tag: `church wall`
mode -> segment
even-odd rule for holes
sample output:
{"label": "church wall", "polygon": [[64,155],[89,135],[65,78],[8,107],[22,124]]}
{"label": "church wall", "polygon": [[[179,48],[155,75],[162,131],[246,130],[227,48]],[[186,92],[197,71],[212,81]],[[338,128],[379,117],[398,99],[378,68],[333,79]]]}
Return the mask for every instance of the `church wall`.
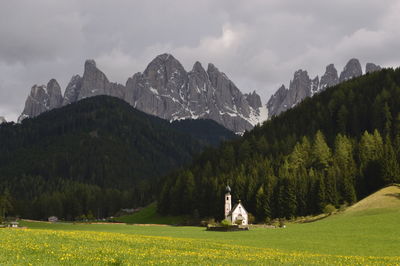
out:
{"label": "church wall", "polygon": [[247,225],[248,223],[248,217],[247,213],[242,205],[240,204],[232,213],[232,223],[234,223],[239,215],[240,213],[244,219],[243,220],[242,225]]}

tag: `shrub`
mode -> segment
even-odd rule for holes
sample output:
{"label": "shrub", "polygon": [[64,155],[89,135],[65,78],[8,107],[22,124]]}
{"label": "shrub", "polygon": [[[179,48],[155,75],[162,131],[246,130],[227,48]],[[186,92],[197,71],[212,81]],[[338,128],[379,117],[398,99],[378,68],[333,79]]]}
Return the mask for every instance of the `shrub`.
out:
{"label": "shrub", "polygon": [[283,219],[279,219],[279,227],[283,228],[284,226],[285,228],[285,220]]}
{"label": "shrub", "polygon": [[340,205],[339,210],[340,211],[344,211],[347,207],[348,209],[349,204],[346,202],[344,202],[344,203]]}
{"label": "shrub", "polygon": [[216,224],[215,219],[213,218],[207,218],[203,220],[202,220],[200,224],[202,224],[200,225],[206,227],[209,226],[215,226]]}
{"label": "shrub", "polygon": [[332,204],[329,204],[325,206],[323,210],[324,213],[327,214],[331,214],[337,210]]}
{"label": "shrub", "polygon": [[220,224],[222,225],[220,226],[228,227],[232,225],[233,224],[229,221],[225,219],[223,220],[222,220]]}
{"label": "shrub", "polygon": [[92,212],[92,211],[89,210],[89,211],[86,217],[87,219],[87,220],[91,221],[95,220],[95,218]]}
{"label": "shrub", "polygon": [[248,224],[253,224],[255,220],[254,214],[253,216],[251,213],[248,213]]}

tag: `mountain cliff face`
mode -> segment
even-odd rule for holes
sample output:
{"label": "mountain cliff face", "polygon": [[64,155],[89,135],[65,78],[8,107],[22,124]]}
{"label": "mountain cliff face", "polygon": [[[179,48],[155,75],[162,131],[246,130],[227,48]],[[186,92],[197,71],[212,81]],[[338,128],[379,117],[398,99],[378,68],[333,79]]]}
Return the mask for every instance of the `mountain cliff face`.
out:
{"label": "mountain cliff face", "polygon": [[366,73],[370,73],[381,70],[381,67],[378,65],[376,65],[372,63],[367,63],[366,66]]}
{"label": "mountain cliff face", "polygon": [[293,80],[290,81],[289,89],[286,89],[283,84],[274,95],[270,99],[267,104],[268,112],[269,116],[271,117],[278,114],[291,108],[303,100],[304,98],[312,96],[312,94],[318,91],[319,81],[318,76],[312,80],[309,77],[307,71],[299,70],[295,72]]}
{"label": "mountain cliff face", "polygon": [[22,113],[18,118],[18,122],[20,122],[27,117],[34,117],[46,111],[56,108],[60,107],[62,105],[63,99],[60,87],[58,83],[55,79],[51,79],[47,85],[34,85],[31,89],[31,91],[25,102],[25,107]]}
{"label": "mountain cliff face", "polygon": [[358,59],[355,59],[353,58],[347,63],[342,72],[340,75],[339,80],[340,83],[348,80],[362,75],[363,74],[362,71],[361,65]]}
{"label": "mountain cliff face", "polygon": [[[324,75],[322,75],[320,80],[318,76],[313,79],[309,78],[307,71],[301,70],[296,71],[288,89],[283,85],[272,95],[267,104],[268,113],[269,117],[275,116],[293,107],[302,101],[304,98],[309,97],[326,89],[326,88],[334,86],[340,83],[362,75],[363,73],[359,59],[350,59],[339,76],[334,64],[329,64],[326,68]],[[372,63],[367,63],[365,73],[368,73],[380,70],[381,67]]]}
{"label": "mountain cliff face", "polygon": [[227,76],[221,72],[213,65],[209,64],[206,71],[199,61],[195,63],[191,71],[187,72],[180,63],[172,55],[164,54],[157,57],[151,62],[143,73],[137,73],[127,80],[126,87],[125,100],[133,106],[145,112],[168,120],[193,119],[201,118],[213,120],[236,132],[243,132],[250,129],[256,124],[262,121],[262,115],[260,109],[262,106],[260,98],[256,93],[251,94],[250,98],[243,94]]}
{"label": "mountain cliff face", "polygon": [[331,87],[336,85],[339,83],[339,79],[337,71],[333,64],[329,64],[326,68],[325,73],[321,78],[320,83],[320,89],[323,90],[329,87]]}
{"label": "mountain cliff face", "polygon": [[24,110],[20,117],[19,122],[28,117],[34,117],[45,111],[75,102],[82,99],[98,95],[107,95],[117,97],[124,100],[136,108],[147,113],[169,120],[192,119],[202,118],[214,120],[232,131],[240,133],[251,129],[256,124],[267,119],[267,111],[261,102],[260,96],[254,92],[250,94],[243,94],[230,79],[210,63],[206,71],[199,62],[195,63],[191,71],[187,72],[178,60],[169,54],[163,54],[156,57],[147,67],[143,73],[137,73],[128,79],[125,85],[110,82],[104,73],[99,70],[93,60],[86,60],[83,76],[74,75],[65,90],[64,97],[60,97],[61,91],[56,81],[52,80],[47,86],[34,86],[26,102]]}
{"label": "mountain cliff face", "polygon": [[8,122],[6,120],[3,116],[0,116],[0,124]]}

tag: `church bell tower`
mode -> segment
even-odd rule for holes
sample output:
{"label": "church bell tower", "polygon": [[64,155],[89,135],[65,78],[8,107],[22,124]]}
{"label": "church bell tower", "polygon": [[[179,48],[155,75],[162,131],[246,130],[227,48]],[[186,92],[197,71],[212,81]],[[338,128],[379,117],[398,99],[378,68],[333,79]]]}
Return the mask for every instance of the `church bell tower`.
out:
{"label": "church bell tower", "polygon": [[231,193],[231,189],[228,184],[226,188],[225,199],[225,217],[226,219],[228,215],[231,210],[232,207],[231,202],[231,196],[230,191]]}

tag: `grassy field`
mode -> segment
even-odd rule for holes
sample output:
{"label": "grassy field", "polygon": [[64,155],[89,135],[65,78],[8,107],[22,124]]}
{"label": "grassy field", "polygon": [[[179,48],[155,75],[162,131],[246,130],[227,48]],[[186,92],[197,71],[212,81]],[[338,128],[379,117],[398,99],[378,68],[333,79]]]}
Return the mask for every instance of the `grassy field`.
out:
{"label": "grassy field", "polygon": [[0,229],[0,264],[75,264],[224,264],[289,264],[300,265],[321,264],[364,265],[368,264],[385,265],[400,265],[400,198],[400,187],[389,187],[374,194],[345,211],[314,223],[300,224],[289,224],[285,229],[265,229],[259,228],[244,232],[210,232],[198,227],[150,226],[140,226],[120,224],[55,224],[32,222],[22,222],[30,229]]}

